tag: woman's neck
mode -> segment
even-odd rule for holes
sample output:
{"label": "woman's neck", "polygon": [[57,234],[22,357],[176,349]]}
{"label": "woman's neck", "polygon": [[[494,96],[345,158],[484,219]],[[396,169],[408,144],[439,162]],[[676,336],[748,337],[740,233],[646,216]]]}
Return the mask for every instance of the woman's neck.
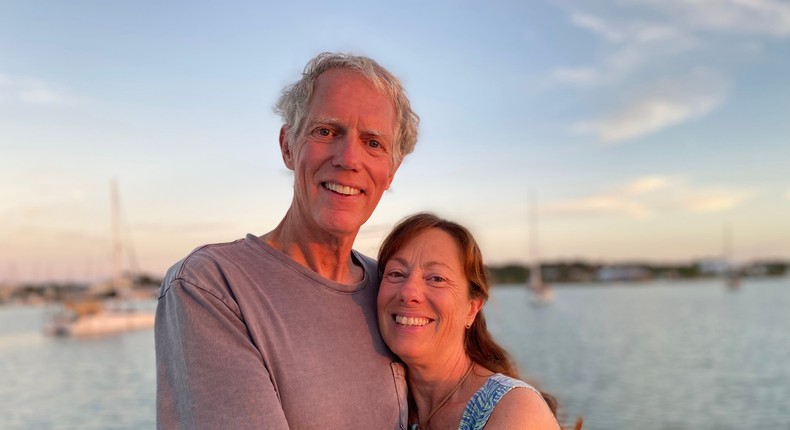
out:
{"label": "woman's neck", "polygon": [[409,388],[414,400],[417,414],[412,416],[412,420],[419,422],[422,429],[430,428],[430,420],[435,422],[437,414],[453,416],[457,414],[460,422],[460,414],[456,410],[460,402],[462,410],[469,396],[468,390],[464,389],[474,365],[473,361],[464,353],[457,356],[452,360],[440,362],[433,366],[409,365],[408,374]]}

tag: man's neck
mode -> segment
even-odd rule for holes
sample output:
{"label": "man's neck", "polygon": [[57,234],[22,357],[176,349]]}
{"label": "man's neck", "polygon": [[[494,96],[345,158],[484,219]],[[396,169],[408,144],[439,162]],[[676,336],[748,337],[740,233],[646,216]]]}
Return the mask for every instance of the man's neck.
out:
{"label": "man's neck", "polygon": [[260,237],[271,246],[285,254],[298,263],[326,278],[345,285],[353,285],[361,281],[364,275],[363,268],[357,264],[351,256],[354,238],[338,238],[328,234],[317,237],[307,237],[317,235],[307,233],[303,227],[295,225],[287,215],[275,229]]}

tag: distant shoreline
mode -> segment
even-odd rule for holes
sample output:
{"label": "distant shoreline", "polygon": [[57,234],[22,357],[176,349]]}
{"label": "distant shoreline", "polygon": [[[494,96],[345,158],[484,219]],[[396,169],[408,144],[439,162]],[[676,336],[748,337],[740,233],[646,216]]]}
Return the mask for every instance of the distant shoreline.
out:
{"label": "distant shoreline", "polygon": [[[790,261],[776,260],[762,260],[739,265],[729,265],[719,260],[702,260],[688,263],[670,264],[659,264],[638,262],[626,263],[610,263],[604,264],[581,261],[561,262],[545,262],[540,265],[541,276],[545,282],[555,284],[602,283],[659,280],[682,280],[709,279],[733,277],[742,278],[769,278],[786,276],[790,268]],[[492,283],[497,285],[508,284],[525,284],[530,277],[530,267],[518,264],[488,266]]]}

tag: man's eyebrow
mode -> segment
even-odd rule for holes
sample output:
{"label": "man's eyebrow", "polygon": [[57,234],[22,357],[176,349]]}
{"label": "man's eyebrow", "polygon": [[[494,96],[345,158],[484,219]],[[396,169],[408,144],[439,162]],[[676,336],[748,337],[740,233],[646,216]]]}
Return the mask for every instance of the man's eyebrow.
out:
{"label": "man's eyebrow", "polygon": [[341,122],[338,118],[330,117],[319,117],[314,119],[307,123],[307,126],[311,127],[316,125],[323,124],[331,125],[337,127],[341,127]]}
{"label": "man's eyebrow", "polygon": [[374,128],[363,128],[360,130],[363,135],[372,136],[381,139],[393,140],[393,134],[394,130],[389,132]]}
{"label": "man's eyebrow", "polygon": [[383,132],[375,129],[364,129],[362,130],[363,134],[369,135],[381,138],[386,136],[387,135]]}
{"label": "man's eyebrow", "polygon": [[[313,119],[307,123],[305,128],[308,129],[321,124],[329,125],[339,129],[343,129],[347,128],[343,124],[343,122],[338,118],[334,117],[318,117]],[[362,128],[361,133],[363,134],[380,138],[388,137],[388,134],[384,131],[378,129],[372,128]]]}

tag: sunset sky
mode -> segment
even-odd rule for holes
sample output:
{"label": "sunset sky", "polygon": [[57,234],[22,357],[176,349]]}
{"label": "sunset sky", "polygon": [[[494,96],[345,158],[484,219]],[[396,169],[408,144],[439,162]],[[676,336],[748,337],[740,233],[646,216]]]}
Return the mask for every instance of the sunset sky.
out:
{"label": "sunset sky", "polygon": [[119,181],[126,249],[133,250],[140,269],[157,275],[198,245],[266,233],[279,222],[291,202],[292,177],[281,161],[277,140],[281,120],[271,110],[282,88],[297,79],[306,61],[321,51],[340,51],[371,56],[400,77],[422,122],[417,150],[404,161],[391,188],[357,239],[357,249],[372,256],[389,228],[407,214],[428,210],[465,224],[477,235],[489,264],[529,261],[529,195],[536,196],[540,258],[559,259],[676,261],[721,256],[725,229],[731,230],[734,259],[790,258],[790,2],[771,0],[471,1],[403,1],[375,7],[344,1],[323,2],[75,1],[0,1],[0,280],[95,279],[110,274],[110,181]]}

